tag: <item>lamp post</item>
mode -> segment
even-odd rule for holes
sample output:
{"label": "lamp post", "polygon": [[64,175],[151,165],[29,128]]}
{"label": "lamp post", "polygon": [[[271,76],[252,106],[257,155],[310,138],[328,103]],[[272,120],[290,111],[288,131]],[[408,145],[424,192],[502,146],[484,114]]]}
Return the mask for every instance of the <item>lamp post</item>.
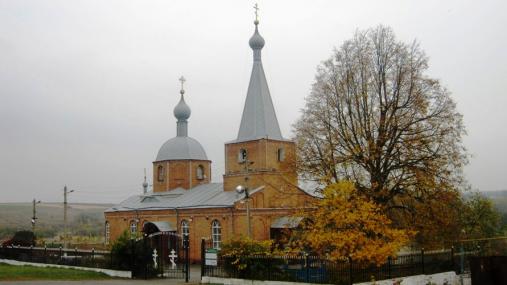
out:
{"label": "lamp post", "polygon": [[31,221],[32,225],[32,232],[35,237],[35,227],[37,218],[36,213],[36,204],[37,204],[41,203],[40,199],[38,202],[34,197],[33,202],[33,213]]}
{"label": "lamp post", "polygon": [[238,185],[236,188],[237,193],[242,194],[243,192],[245,196],[246,206],[247,226],[247,232],[248,236],[250,239],[252,238],[251,233],[251,224],[250,211],[249,202],[250,198],[249,195],[249,191],[248,187],[242,185]]}
{"label": "lamp post", "polygon": [[68,205],[67,200],[67,195],[75,191],[76,190],[72,190],[68,191],[66,184],[64,187],[64,247],[67,248],[67,241],[68,237],[67,230],[67,209]]}

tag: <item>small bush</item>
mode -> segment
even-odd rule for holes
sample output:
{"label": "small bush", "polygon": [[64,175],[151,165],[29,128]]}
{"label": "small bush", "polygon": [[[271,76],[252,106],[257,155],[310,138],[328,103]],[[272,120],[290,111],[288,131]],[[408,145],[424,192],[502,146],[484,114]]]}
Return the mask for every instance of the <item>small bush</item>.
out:
{"label": "small bush", "polygon": [[32,231],[23,230],[21,231],[17,231],[12,238],[2,244],[5,246],[12,245],[26,246],[30,246],[35,245],[35,237]]}
{"label": "small bush", "polygon": [[231,277],[236,277],[250,279],[266,279],[268,276],[276,274],[282,274],[280,268],[283,264],[282,260],[273,257],[273,241],[269,240],[265,241],[258,241],[243,237],[232,239],[223,243],[220,254],[224,261],[224,268]]}
{"label": "small bush", "polygon": [[113,266],[115,269],[126,270],[131,270],[134,277],[145,277],[152,277],[156,276],[156,271],[151,261],[151,254],[153,250],[149,245],[142,240],[137,240],[131,239],[127,231],[126,231],[112,244],[111,253],[113,257]]}

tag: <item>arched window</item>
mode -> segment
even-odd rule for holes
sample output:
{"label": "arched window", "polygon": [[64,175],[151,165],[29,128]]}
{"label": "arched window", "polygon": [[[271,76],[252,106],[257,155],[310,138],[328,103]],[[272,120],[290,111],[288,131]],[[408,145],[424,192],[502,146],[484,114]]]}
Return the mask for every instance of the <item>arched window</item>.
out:
{"label": "arched window", "polygon": [[240,149],[239,153],[238,154],[238,162],[241,163],[242,163],[246,162],[248,154],[247,155],[247,150],[245,149]]}
{"label": "arched window", "polygon": [[203,165],[199,165],[197,168],[196,172],[196,176],[198,180],[203,180],[205,177],[204,171],[205,172]]}
{"label": "arched window", "polygon": [[277,157],[279,162],[281,162],[285,160],[285,152],[284,148],[279,148],[277,151]]}
{"label": "arched window", "polygon": [[109,244],[110,240],[110,225],[108,221],[106,221],[105,224],[105,244]]}
{"label": "arched window", "polygon": [[164,181],[164,168],[161,164],[159,167],[158,165],[158,170],[157,175],[158,181]]}
{"label": "arched window", "polygon": [[136,237],[137,235],[137,222],[134,220],[130,222],[130,233],[132,238]]}
{"label": "arched window", "polygon": [[212,238],[213,248],[218,249],[220,249],[221,243],[221,226],[219,221],[217,220],[213,220],[212,225]]}
{"label": "arched window", "polygon": [[182,220],[181,223],[181,232],[182,236],[188,236],[190,232],[189,231],[190,228],[189,223],[187,220]]}

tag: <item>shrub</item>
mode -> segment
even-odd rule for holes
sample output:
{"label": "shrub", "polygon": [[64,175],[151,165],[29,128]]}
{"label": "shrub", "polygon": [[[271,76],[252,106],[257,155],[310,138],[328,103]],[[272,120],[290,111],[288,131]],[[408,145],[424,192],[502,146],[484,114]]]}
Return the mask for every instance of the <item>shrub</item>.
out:
{"label": "shrub", "polygon": [[273,258],[273,240],[258,241],[244,237],[234,238],[223,243],[220,254],[224,261],[224,268],[231,277],[236,277],[250,279],[266,279],[267,276],[275,274],[282,274],[280,267],[283,263],[282,259]]}
{"label": "shrub", "polygon": [[144,277],[145,273],[147,277],[151,277],[156,276],[156,270],[153,266],[151,259],[152,248],[142,240],[138,240],[130,239],[130,234],[125,230],[120,237],[112,244],[111,251],[113,258],[113,266],[115,269],[126,270],[131,270],[134,277]]}

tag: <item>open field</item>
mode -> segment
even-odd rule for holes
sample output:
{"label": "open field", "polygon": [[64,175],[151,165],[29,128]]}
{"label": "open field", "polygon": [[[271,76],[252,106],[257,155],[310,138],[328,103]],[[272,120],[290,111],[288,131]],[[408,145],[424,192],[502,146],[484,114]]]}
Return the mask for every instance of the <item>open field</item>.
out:
{"label": "open field", "polygon": [[[82,236],[102,236],[103,232],[104,218],[103,211],[113,205],[109,204],[69,204],[68,211],[68,222],[69,230],[73,235]],[[0,203],[0,240],[11,237],[14,232],[20,230],[31,230],[32,207],[32,203]],[[36,206],[37,212],[36,235],[39,237],[48,238],[57,237],[63,230],[63,203],[41,203]]]}
{"label": "open field", "polygon": [[102,273],[90,271],[56,268],[48,268],[28,266],[17,266],[0,263],[0,281],[12,281],[35,280],[90,280],[111,279],[111,277]]}

